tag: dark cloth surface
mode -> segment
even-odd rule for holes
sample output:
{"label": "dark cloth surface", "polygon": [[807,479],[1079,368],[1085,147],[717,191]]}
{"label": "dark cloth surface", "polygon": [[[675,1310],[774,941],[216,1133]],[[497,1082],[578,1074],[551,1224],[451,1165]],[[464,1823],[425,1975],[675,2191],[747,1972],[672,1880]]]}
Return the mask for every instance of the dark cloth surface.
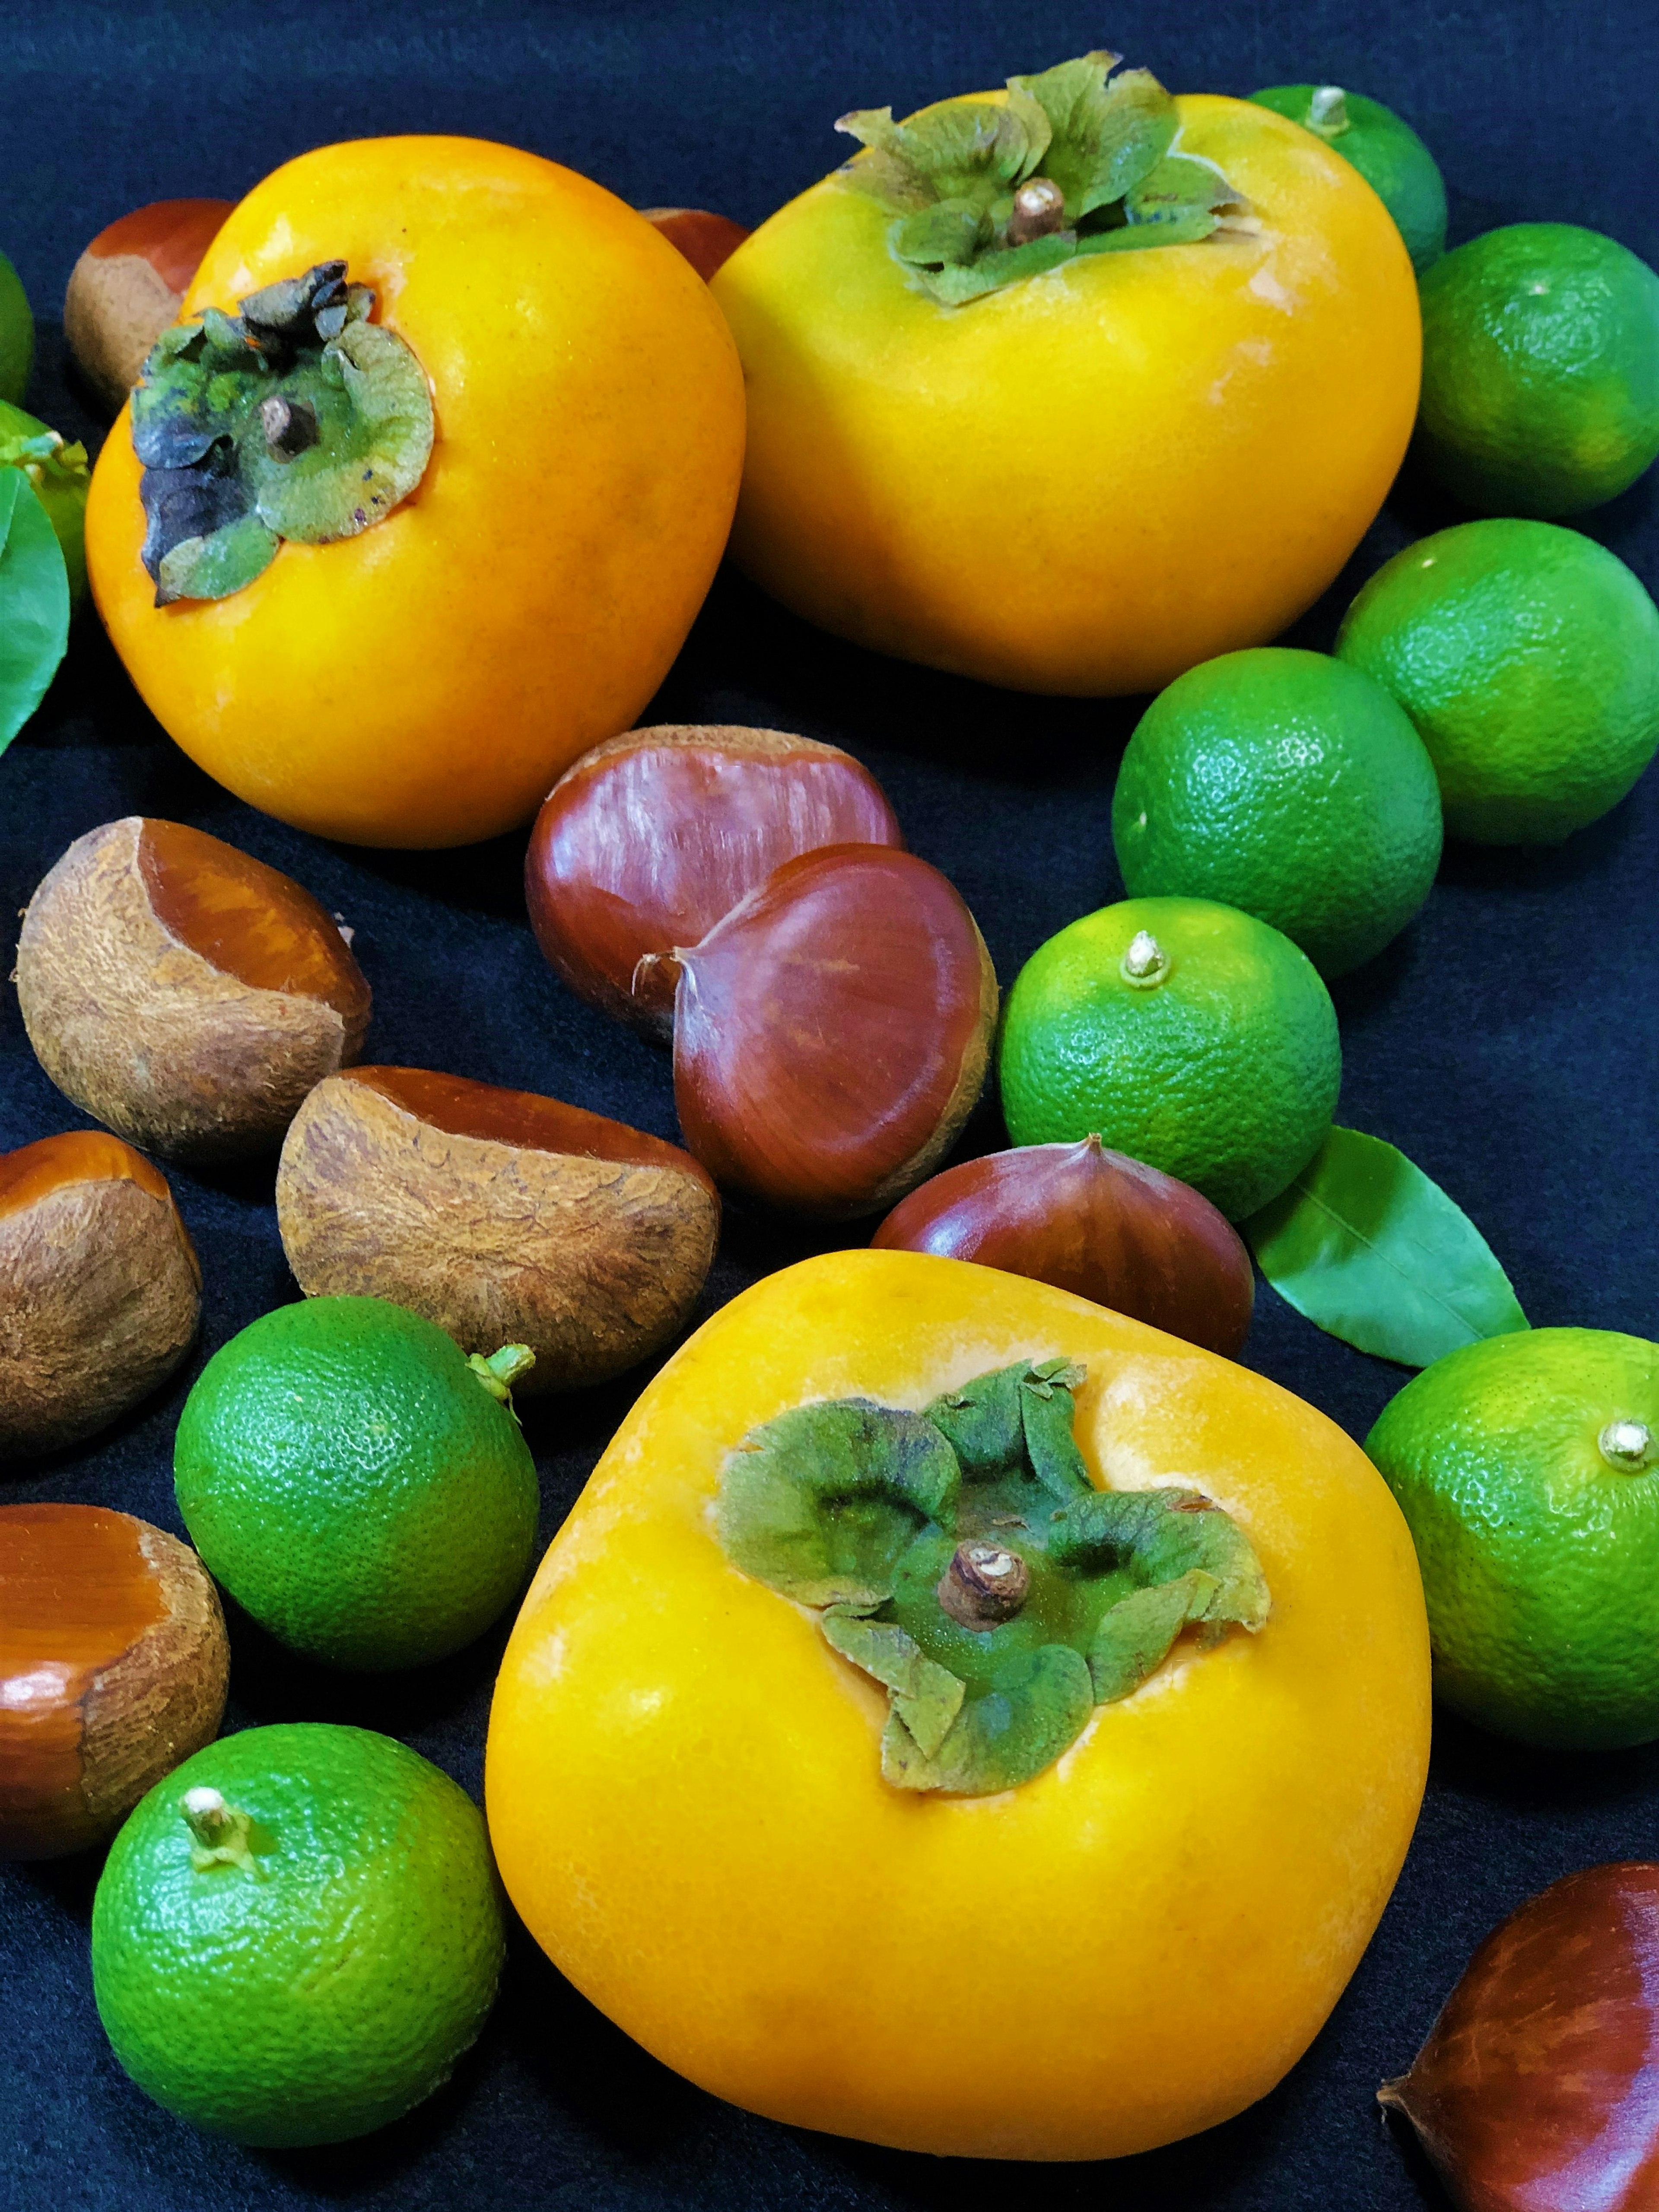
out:
{"label": "dark cloth surface", "polygon": [[[1336,79],[1398,106],[1437,152],[1450,186],[1455,239],[1517,218],[1587,222],[1659,260],[1648,114],[1659,35],[1648,0],[1463,9],[1282,0],[1176,11],[1135,0],[1086,18],[1059,6],[809,7],[495,6],[488,0],[287,0],[256,11],[138,0],[122,7],[11,8],[0,28],[0,234],[46,324],[32,405],[69,433],[94,428],[64,374],[57,306],[76,253],[110,219],[158,197],[239,192],[292,152],[332,138],[402,130],[459,131],[524,144],[588,173],[636,204],[708,204],[753,223],[845,155],[834,116],[890,100],[898,111],[1109,41],[1180,90]],[[268,2212],[304,2206],[688,2208],[1181,2207],[1191,2212],[1276,2212],[1443,2203],[1413,2150],[1382,2128],[1372,2092],[1407,2063],[1475,1942],[1521,1899],[1575,1867],[1659,1850],[1659,1749],[1576,1760],[1506,1747],[1441,1715],[1422,1826],[1382,1925],[1329,2024],[1284,2084],[1250,2112],[1200,2139],[1109,2168],[1001,2168],[908,2156],[780,2128],[715,2102],[656,2065],[566,1986],[520,1930],[494,2018],[449,2087],[404,2123],[363,2143],[305,2154],[264,2154],[205,2139],[146,2101],[112,2059],[91,2001],[86,1937],[96,1857],[0,1871],[0,2205],[8,2212]],[[1659,781],[1652,776],[1608,818],[1551,853],[1449,851],[1426,914],[1384,957],[1335,988],[1346,1056],[1340,1120],[1398,1142],[1484,1227],[1534,1322],[1653,1329],[1654,884],[1659,862]],[[250,811],[196,772],[149,720],[90,618],[42,713],[0,763],[0,907],[12,915],[73,836],[135,811],[195,823],[293,873],[350,921],[376,1000],[369,1054],[551,1093],[669,1136],[676,1131],[667,1058],[576,1003],[538,958],[521,907],[522,836],[444,855],[380,854],[317,842]],[[1120,893],[1108,835],[1111,781],[1137,704],[1031,701],[878,660],[813,633],[725,574],[647,720],[736,720],[797,729],[848,745],[882,778],[915,848],[950,873],[978,916],[1005,986],[1049,933]],[[179,1529],[169,1463],[178,1410],[203,1358],[259,1313],[296,1295],[276,1235],[270,1171],[212,1176],[171,1177],[205,1267],[205,1322],[193,1358],[159,1398],[82,1449],[0,1474],[0,1498],[103,1502]],[[239,1617],[228,1725],[330,1717],[392,1730],[478,1792],[489,1687],[507,1625],[447,1665],[392,1679],[337,1677],[294,1662]],[[1404,1374],[1323,1337],[1264,1289],[1244,1358],[1363,1437]],[[550,1537],[644,1376],[526,1411]],[[0,1004],[0,1150],[83,1122],[35,1065],[10,991]],[[703,1311],[775,1267],[859,1234],[800,1235],[732,1207]],[[1407,488],[1292,641],[1322,647],[1357,585],[1399,546],[1455,516]],[[1659,499],[1650,479],[1581,525],[1659,584]],[[963,1154],[1005,1141],[990,1101],[970,1124]]]}

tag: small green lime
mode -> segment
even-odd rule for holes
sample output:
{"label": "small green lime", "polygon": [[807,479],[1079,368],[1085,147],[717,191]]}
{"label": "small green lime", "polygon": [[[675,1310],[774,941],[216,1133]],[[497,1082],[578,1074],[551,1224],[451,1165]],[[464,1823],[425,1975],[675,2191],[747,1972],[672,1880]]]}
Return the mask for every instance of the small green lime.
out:
{"label": "small green lime", "polygon": [[1441,173],[1425,142],[1396,113],[1378,101],[1337,87],[1304,84],[1272,87],[1251,94],[1249,99],[1312,130],[1354,167],[1381,198],[1401,232],[1419,276],[1443,253],[1448,216],[1446,192]]}
{"label": "small green lime", "polygon": [[1485,234],[1443,257],[1422,279],[1425,358],[1416,453],[1453,495],[1479,514],[1565,518],[1600,505],[1629,487],[1659,453],[1659,276],[1622,245],[1596,232],[1565,223],[1512,225]]}
{"label": "small green lime", "polygon": [[1365,1445],[1402,1507],[1418,1552],[1427,1602],[1437,1690],[1452,1707],[1486,1726],[1528,1743],[1582,1750],[1633,1745],[1659,1737],[1659,1345],[1628,1334],[1559,1327],[1486,1339],[1444,1355],[1407,1385],[1384,1410]]}
{"label": "small green lime", "polygon": [[0,400],[16,404],[23,399],[32,371],[34,346],[34,324],[25,291],[13,264],[0,252]]}
{"label": "small green lime", "polygon": [[501,1388],[431,1322],[380,1298],[321,1297],[273,1310],[243,1330],[210,1358],[189,1395],[176,1433],[175,1482],[179,1510],[204,1563],[241,1606],[286,1644],[334,1665],[376,1670],[424,1663],[461,1648],[494,1620],[520,1588],[535,1536],[539,1493],[532,1460]]}
{"label": "small green lime", "polygon": [[1125,886],[1133,896],[1168,894],[1219,900],[1267,922],[1296,942],[1328,978],[1343,974],[1379,952],[1422,908],[1433,882],[1442,846],[1441,802],[1433,765],[1408,716],[1379,684],[1358,670],[1316,652],[1263,647],[1235,652],[1197,665],[1170,685],[1144,714],[1123,756],[1111,813],[1114,842]]}
{"label": "small green lime", "polygon": [[1555,842],[1605,813],[1629,791],[1659,745],[1659,611],[1636,575],[1615,556],[1576,531],[1532,520],[1495,519],[1453,526],[1404,550],[1374,575],[1349,606],[1334,647],[1338,656],[1373,677],[1404,707],[1425,743],[1439,778],[1447,830],[1453,836],[1490,845]]}
{"label": "small green lime", "polygon": [[1325,987],[1308,958],[1279,931],[1231,907],[1194,898],[1131,898],[1080,919],[1053,937],[1028,960],[1010,993],[999,1053],[1003,1114],[1015,1145],[1079,1140],[1097,1132],[1108,1146],[1194,1185],[1235,1221],[1255,1211],[1285,1189],[1318,1147],[1330,1125],[1341,1079],[1337,1020]]}
{"label": "small green lime", "polygon": [[478,2034],[493,2002],[505,1952],[504,1921],[483,1815],[457,1784],[402,1743],[366,1729],[325,1723],[285,1723],[246,1730],[205,1747],[151,1790],[131,1814],[112,1847],[93,1902],[91,1959],[95,2003],[118,2060],[149,2097],[194,2125],[252,2144],[276,2147],[338,2142],[386,2124],[438,2089]]}
{"label": "small green lime", "polygon": [[22,467],[46,514],[64,554],[72,608],[78,608],[85,595],[84,515],[91,477],[84,446],[65,442],[61,435],[18,406],[0,400],[0,464]]}

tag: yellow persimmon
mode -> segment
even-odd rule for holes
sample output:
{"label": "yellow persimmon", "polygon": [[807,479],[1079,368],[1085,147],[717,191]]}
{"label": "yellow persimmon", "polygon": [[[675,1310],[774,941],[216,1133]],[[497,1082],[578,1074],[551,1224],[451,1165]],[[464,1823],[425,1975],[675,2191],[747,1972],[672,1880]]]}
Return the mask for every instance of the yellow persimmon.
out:
{"label": "yellow persimmon", "polygon": [[[1224,97],[1170,97],[1139,70],[1103,87],[1104,55],[890,123],[884,110],[845,119],[868,149],[775,214],[732,253],[712,281],[744,358],[750,437],[732,553],[758,581],[800,615],[864,645],[1006,687],[1093,696],[1158,689],[1200,659],[1273,638],[1330,584],[1376,514],[1402,458],[1416,414],[1421,328],[1412,264],[1387,209],[1355,169],[1315,135],[1267,110]],[[1037,152],[999,122],[1036,90],[1058,118]],[[1140,129],[1155,171],[1121,200],[1124,130]],[[1023,220],[1072,226],[1012,249]],[[1022,174],[1030,216],[1013,200]]]}
{"label": "yellow persimmon", "polygon": [[[1139,2151],[1224,2120],[1268,2091],[1310,2044],[1356,1966],[1400,1870],[1425,1780],[1430,1660],[1420,1583],[1406,1524],[1370,1462],[1329,1420],[1270,1382],[1212,1354],[1036,1282],[927,1255],[860,1250],[817,1257],[761,1282],[709,1320],[641,1395],[544,1561],[507,1645],[490,1716],[485,1801],[501,1877],[530,1929],[575,1986],[659,2058],[723,2098],[787,2122],[939,2154],[1080,2160]],[[1261,1600],[1181,1636],[1165,1658],[1142,1653],[1139,1687],[1105,1689],[1066,1747],[1009,1787],[891,1778],[917,1749],[872,1674],[828,1639],[878,1624],[864,1594],[819,1613],[737,1563],[733,1498],[776,1441],[826,1417],[875,1419],[840,1401],[908,1409],[969,1404],[963,1385],[995,1370],[1025,1375],[1024,1389],[1074,1413],[1083,1498],[989,1522],[1040,1571],[1043,1531],[1092,1505],[1215,1522]],[[859,1545],[885,1507],[830,1498],[826,1541]],[[761,1548],[800,1537],[775,1516]]]}
{"label": "yellow persimmon", "polygon": [[[382,519],[312,521],[307,543],[277,524],[275,556],[236,568],[226,594],[156,603],[157,582],[129,411],[117,420],[99,461],[88,507],[86,544],[95,602],[137,689],[169,734],[209,773],[253,805],[316,833],[381,846],[444,847],[490,836],[526,818],[572,757],[631,724],[665,674],[703,598],[725,543],[740,470],[744,403],[731,338],[700,277],[654,228],[596,184],[533,155],[465,137],[367,139],[305,154],[269,176],[234,210],[208,250],[181,310],[185,325],[341,263],[339,292],[367,287],[367,316],[411,353],[429,391],[429,459]],[[241,398],[216,419],[218,460],[260,471],[259,490],[283,494],[318,465],[317,437],[289,441]],[[279,398],[301,397],[286,341],[240,362]],[[326,439],[333,392],[316,381],[304,387]],[[223,563],[187,586],[198,592],[223,586]],[[312,352],[339,334],[318,317]],[[177,441],[151,449],[169,460],[191,453]]]}

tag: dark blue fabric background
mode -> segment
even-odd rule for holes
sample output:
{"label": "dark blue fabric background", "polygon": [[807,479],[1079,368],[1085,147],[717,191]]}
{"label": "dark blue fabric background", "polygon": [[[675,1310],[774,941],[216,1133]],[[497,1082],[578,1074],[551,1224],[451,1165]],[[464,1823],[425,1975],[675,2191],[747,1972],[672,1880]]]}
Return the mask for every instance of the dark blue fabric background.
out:
{"label": "dark blue fabric background", "polygon": [[[635,203],[706,204],[754,222],[844,155],[835,115],[890,100],[898,111],[1109,41],[1179,91],[1335,79],[1395,105],[1426,137],[1448,175],[1455,239],[1517,218],[1587,222],[1659,261],[1649,118],[1659,35],[1650,0],[1573,8],[1196,0],[1182,10],[1128,0],[1098,15],[1049,3],[919,7],[496,5],[489,0],[278,0],[270,7],[28,5],[0,22],[0,232],[44,322],[33,406],[68,433],[94,431],[64,378],[58,304],[76,252],[108,220],[158,197],[239,193],[291,153],[337,137],[458,130],[523,144],[584,170]],[[293,2207],[813,2208],[1124,2207],[1260,2212],[1443,2203],[1413,2150],[1383,2130],[1371,2094],[1412,2053],[1474,1942],[1511,1905],[1565,1871],[1609,1857],[1659,1856],[1659,1749],[1582,1761],[1510,1749],[1442,1717],[1424,1818],[1398,1893],[1333,2021],[1279,2090],[1210,2136],[1109,2168],[1002,2168],[929,2160],[788,2130],[718,2104],[660,2069],[572,1993],[520,1933],[495,2014],[450,2087],[403,2124],[363,2143],[307,2154],[261,2154],[204,2138],[147,2102],[112,2060],[89,1995],[86,1930],[96,1860],[0,1870],[0,2205],[8,2212],[270,2212]],[[1426,914],[1385,957],[1336,988],[1346,1057],[1340,1119],[1399,1142],[1488,1232],[1533,1320],[1653,1333],[1654,886],[1659,856],[1659,783],[1653,776],[1614,814],[1554,853],[1449,851]],[[41,714],[0,763],[0,908],[9,917],[74,836],[132,811],[194,822],[290,872],[349,920],[376,999],[370,1055],[544,1091],[672,1135],[667,1059],[574,1002],[539,961],[521,909],[521,836],[448,855],[400,857],[322,844],[252,813],[201,776],[161,735],[89,620]],[[818,636],[725,574],[647,720],[743,720],[803,730],[848,746],[884,781],[914,847],[951,874],[977,915],[1004,981],[1064,922],[1119,895],[1108,832],[1111,781],[1136,705],[1044,702],[994,693],[878,659]],[[262,1173],[172,1178],[206,1269],[198,1352],[162,1397],[82,1450],[0,1474],[0,1496],[106,1502],[176,1529],[169,1452],[179,1407],[204,1358],[260,1312],[294,1296]],[[238,1618],[228,1727],[303,1717],[389,1729],[478,1791],[489,1686],[506,1628],[446,1666],[395,1680],[338,1678],[296,1664]],[[1323,1338],[1263,1290],[1245,1358],[1363,1436],[1403,1374]],[[643,1376],[639,1377],[529,1412],[550,1537]],[[10,991],[0,1000],[0,1150],[81,1122],[35,1066]],[[1295,640],[1327,646],[1346,598],[1385,556],[1452,515],[1406,488]],[[814,1241],[732,1210],[705,1310]],[[1583,525],[1659,585],[1659,520],[1649,481]],[[972,1123],[964,1153],[1004,1140],[990,1103]]]}

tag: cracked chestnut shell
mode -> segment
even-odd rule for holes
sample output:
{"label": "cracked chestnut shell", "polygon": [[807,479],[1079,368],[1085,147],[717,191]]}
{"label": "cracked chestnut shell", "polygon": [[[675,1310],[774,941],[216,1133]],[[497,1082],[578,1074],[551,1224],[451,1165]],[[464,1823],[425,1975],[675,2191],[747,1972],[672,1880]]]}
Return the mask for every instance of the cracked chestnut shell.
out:
{"label": "cracked chestnut shell", "polygon": [[614,1121],[548,1097],[424,1070],[368,1066],[321,1083],[299,1110],[283,1149],[275,1191],[279,1229],[292,1271],[307,1295],[364,1295],[386,1298],[433,1320],[468,1352],[488,1355],[505,1342],[529,1345],[536,1364],[514,1386],[516,1396],[604,1381],[663,1348],[688,1319],[714,1260],[720,1205],[708,1173],[680,1148]]}
{"label": "cracked chestnut shell", "polygon": [[540,810],[526,859],[526,887],[532,924],[545,957],[570,988],[606,1012],[665,1041],[672,1031],[675,969],[658,958],[676,945],[694,945],[779,865],[810,849],[851,842],[902,847],[903,840],[891,807],[874,779],[854,757],[830,744],[782,732],[738,726],[660,726],[629,732],[595,747],[566,771]]}
{"label": "cracked chestnut shell", "polygon": [[199,1314],[201,1275],[198,1259],[165,1178],[149,1159],[103,1131],[75,1131],[40,1139],[0,1158],[0,1457],[59,1449],[97,1431],[144,1397],[178,1366],[193,1339]]}
{"label": "cracked chestnut shell", "polygon": [[674,1085],[685,1141],[720,1182],[790,1211],[833,1220],[885,1207],[926,1178],[958,1133],[982,1090],[999,1000],[996,976],[979,930],[963,898],[939,872],[913,854],[878,846],[845,844],[805,854],[779,866],[693,947],[675,950]]}
{"label": "cracked chestnut shell", "polygon": [[42,1858],[76,1850],[107,1833],[152,1785],[215,1735],[223,1711],[228,1674],[228,1648],[216,1591],[195,1552],[168,1534],[127,1514],[85,1504],[29,1504],[0,1505],[0,1858]]}
{"label": "cracked chestnut shell", "polygon": [[1523,1904],[1479,1947],[1407,2075],[1382,2086],[1378,2101],[1409,2119],[1460,2212],[1650,2212],[1659,2202],[1659,1863],[1626,1861],[1571,1874]]}
{"label": "cracked chestnut shell", "polygon": [[130,1140],[168,1158],[216,1164],[274,1151],[300,1102],[314,1084],[358,1056],[369,1018],[370,991],[335,921],[312,895],[282,872],[197,830],[170,822],[130,816],[78,838],[43,879],[27,909],[17,951],[16,985],[28,1038],[48,1076],[76,1104]]}
{"label": "cracked chestnut shell", "polygon": [[1237,1352],[1249,1328],[1254,1300],[1254,1274],[1248,1249],[1219,1211],[1189,1185],[1103,1146],[1097,1134],[1079,1141],[1020,1147],[958,1164],[914,1190],[880,1224],[871,1242],[876,1248],[928,1252],[972,1261],[1044,1281],[1231,1358]]}

